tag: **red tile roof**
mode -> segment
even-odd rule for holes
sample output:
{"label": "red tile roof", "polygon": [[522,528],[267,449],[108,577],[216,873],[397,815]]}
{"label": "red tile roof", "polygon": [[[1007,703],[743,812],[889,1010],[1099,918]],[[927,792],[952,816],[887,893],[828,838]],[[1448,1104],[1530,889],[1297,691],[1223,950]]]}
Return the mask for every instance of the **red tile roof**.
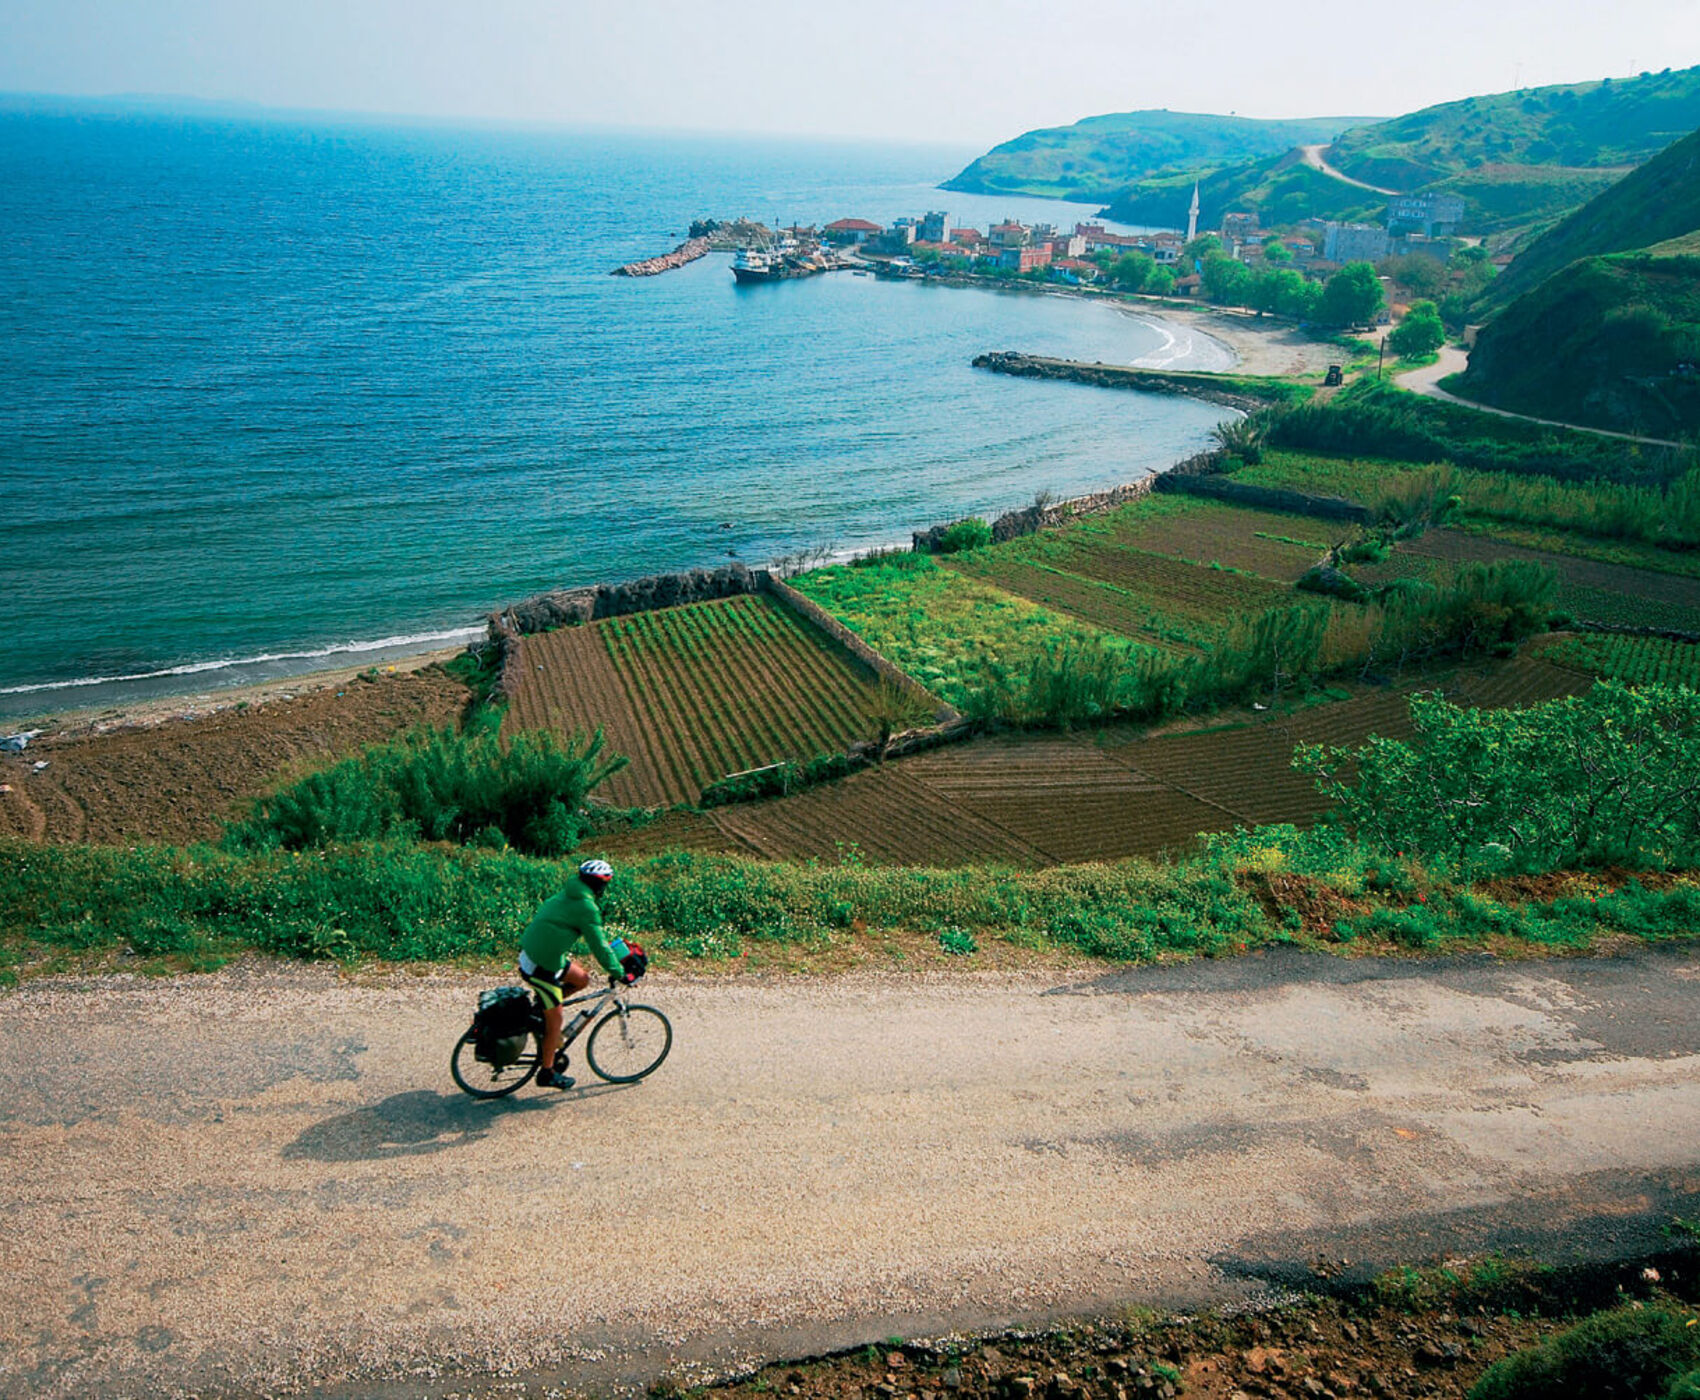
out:
{"label": "red tile roof", "polygon": [[826,231],[850,232],[854,231],[871,232],[881,232],[881,225],[861,219],[851,218],[845,218],[826,225]]}

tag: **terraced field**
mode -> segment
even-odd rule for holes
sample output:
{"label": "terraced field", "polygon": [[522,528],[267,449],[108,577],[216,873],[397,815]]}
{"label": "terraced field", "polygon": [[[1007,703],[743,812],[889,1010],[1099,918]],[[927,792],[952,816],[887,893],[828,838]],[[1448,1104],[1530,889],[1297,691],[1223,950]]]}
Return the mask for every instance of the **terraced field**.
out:
{"label": "terraced field", "polygon": [[1172,495],[1153,497],[1104,516],[1080,522],[1075,531],[1078,538],[1206,564],[1218,564],[1282,583],[1294,583],[1347,528],[1333,522],[1282,512],[1253,510],[1193,497]]}
{"label": "terraced field", "polygon": [[1700,645],[1667,639],[1618,635],[1597,634],[1567,636],[1549,646],[1546,654],[1552,661],[1597,675],[1639,685],[1653,684],[1678,685],[1700,688]]}
{"label": "terraced field", "polygon": [[604,729],[610,747],[631,757],[631,765],[606,783],[597,796],[618,806],[694,802],[703,787],[729,773],[788,759],[805,759],[871,736],[877,687],[866,670],[766,597],[746,596],[618,618],[523,638],[520,656],[520,684],[508,711],[507,728]]}
{"label": "terraced field", "polygon": [[1269,822],[1311,823],[1324,806],[1312,782],[1290,766],[1298,742],[1358,744],[1372,735],[1409,735],[1408,700],[1413,688],[1436,688],[1460,703],[1491,707],[1528,704],[1581,692],[1593,683],[1589,676],[1533,656],[1458,671],[1427,687],[1366,691],[1350,699],[1246,723],[1151,736],[1130,726],[1068,736],[1003,734],[901,760],[796,796],[714,811],[708,817],[727,838],[748,852],[775,859],[837,859],[853,849],[870,862],[952,867],[987,862],[1034,867],[1060,863],[1158,855],[1184,846],[1195,834]]}
{"label": "terraced field", "polygon": [[1560,580],[1557,606],[1577,618],[1620,625],[1649,626],[1700,632],[1700,580],[1526,548],[1486,536],[1445,529],[1428,531],[1419,538],[1401,543],[1389,559],[1378,565],[1353,567],[1353,575],[1371,584],[1402,576],[1425,577],[1440,583],[1450,578],[1463,563],[1514,559],[1538,562],[1553,567]]}

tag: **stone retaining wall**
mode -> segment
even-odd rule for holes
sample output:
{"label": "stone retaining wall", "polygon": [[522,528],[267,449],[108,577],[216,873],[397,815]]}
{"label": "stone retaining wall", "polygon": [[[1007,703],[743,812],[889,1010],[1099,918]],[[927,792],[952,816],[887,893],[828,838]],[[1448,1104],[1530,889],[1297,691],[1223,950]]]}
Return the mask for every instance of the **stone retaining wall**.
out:
{"label": "stone retaining wall", "polygon": [[711,569],[694,569],[679,573],[650,576],[615,584],[601,584],[566,590],[555,590],[532,596],[491,615],[490,624],[493,639],[504,629],[527,635],[563,625],[574,624],[762,591],[759,574],[740,564],[730,564]]}
{"label": "stone retaining wall", "polygon": [[1284,489],[1258,486],[1237,482],[1226,476],[1171,471],[1158,475],[1153,488],[1160,492],[1211,498],[1250,508],[1280,511],[1366,524],[1372,518],[1367,508],[1341,498],[1316,496]]}

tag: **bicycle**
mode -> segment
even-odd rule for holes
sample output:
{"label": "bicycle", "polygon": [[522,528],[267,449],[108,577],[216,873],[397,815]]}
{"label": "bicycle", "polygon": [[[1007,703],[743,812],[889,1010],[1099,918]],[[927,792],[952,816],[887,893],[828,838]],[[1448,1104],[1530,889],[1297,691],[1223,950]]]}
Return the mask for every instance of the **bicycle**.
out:
{"label": "bicycle", "polygon": [[[563,1003],[563,1009],[590,1003],[596,1003],[568,1019],[564,1027],[563,1050],[574,1043],[587,1026],[591,1028],[586,1044],[586,1058],[591,1071],[605,1081],[618,1084],[637,1083],[655,1071],[666,1058],[672,1045],[672,1027],[667,1017],[656,1007],[629,1002],[629,984],[616,981],[603,990],[582,994]],[[542,999],[531,993],[528,1021],[497,1041],[504,1043],[517,1039],[522,1043],[516,1054],[487,1059],[478,1054],[481,1031],[476,1021],[462,1034],[451,1055],[450,1073],[460,1090],[478,1099],[494,1099],[512,1094],[529,1082],[538,1071],[544,1028]]]}

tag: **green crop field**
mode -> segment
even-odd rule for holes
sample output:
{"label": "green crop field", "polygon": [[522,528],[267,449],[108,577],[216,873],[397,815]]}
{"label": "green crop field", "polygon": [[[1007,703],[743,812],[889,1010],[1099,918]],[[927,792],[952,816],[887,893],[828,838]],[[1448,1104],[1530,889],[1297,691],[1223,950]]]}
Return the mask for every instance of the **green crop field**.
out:
{"label": "green crop field", "polygon": [[1632,684],[1684,685],[1700,689],[1700,646],[1670,639],[1606,634],[1569,635],[1546,649],[1545,655],[1554,662],[1604,678],[1620,680]]}
{"label": "green crop field", "polygon": [[1051,647],[1101,648],[1127,658],[1149,650],[1082,619],[1040,605],[952,568],[942,568],[931,556],[913,555],[867,566],[833,566],[804,574],[791,582],[936,695],[954,705],[963,706],[1000,671],[1020,671]]}
{"label": "green crop field", "polygon": [[784,609],[765,598],[747,596],[610,619],[523,638],[518,688],[510,707],[507,728],[604,729],[611,748],[630,757],[631,766],[611,777],[600,794],[615,803],[638,805],[693,801],[703,787],[730,773],[786,760],[805,760],[875,734],[878,687],[866,670]]}

